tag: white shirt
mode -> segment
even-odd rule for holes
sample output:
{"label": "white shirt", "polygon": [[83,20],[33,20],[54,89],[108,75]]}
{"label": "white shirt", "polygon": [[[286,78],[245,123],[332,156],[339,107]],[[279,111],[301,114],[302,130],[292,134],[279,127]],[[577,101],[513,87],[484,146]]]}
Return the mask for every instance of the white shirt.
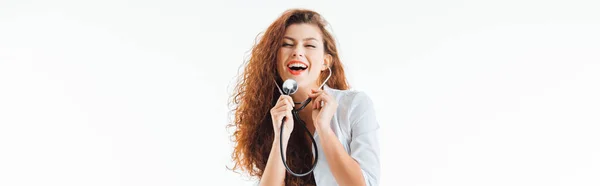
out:
{"label": "white shirt", "polygon": [[[372,101],[364,92],[353,90],[340,90],[331,88],[325,85],[324,90],[330,95],[336,99],[338,106],[336,113],[334,114],[330,124],[332,130],[335,134],[347,153],[358,163],[360,167],[367,186],[374,186],[379,185],[380,169],[379,125],[376,116]],[[314,137],[318,148],[319,158],[316,166],[313,172],[317,186],[334,186],[338,185],[330,169],[323,150],[318,133],[315,132]]]}

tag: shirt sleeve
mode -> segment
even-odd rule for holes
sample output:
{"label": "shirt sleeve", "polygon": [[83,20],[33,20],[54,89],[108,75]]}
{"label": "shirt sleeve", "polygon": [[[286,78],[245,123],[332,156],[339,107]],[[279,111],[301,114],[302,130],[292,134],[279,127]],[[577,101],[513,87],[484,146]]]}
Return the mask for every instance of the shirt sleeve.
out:
{"label": "shirt sleeve", "polygon": [[380,159],[379,152],[380,154],[379,137],[379,125],[376,119],[376,116],[372,100],[363,92],[358,92],[353,99],[349,117],[350,117],[351,129],[350,156],[357,161],[361,169],[366,185],[371,186],[379,185],[380,169]]}

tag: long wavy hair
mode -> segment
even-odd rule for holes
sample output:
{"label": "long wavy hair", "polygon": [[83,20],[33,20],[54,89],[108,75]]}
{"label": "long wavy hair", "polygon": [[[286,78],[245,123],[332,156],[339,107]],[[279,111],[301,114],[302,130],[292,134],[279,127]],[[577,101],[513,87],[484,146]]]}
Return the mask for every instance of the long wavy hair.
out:
{"label": "long wavy hair", "polygon": [[[324,44],[324,53],[333,56],[330,65],[332,74],[327,83],[329,87],[342,90],[348,89],[349,87],[333,36],[325,29],[328,24],[317,12],[304,9],[291,9],[286,11],[268,27],[262,36],[257,37],[248,60],[244,62],[245,69],[239,78],[229,102],[231,110],[234,114],[233,121],[227,126],[236,128],[231,137],[234,143],[234,150],[232,154],[232,159],[235,164],[232,170],[240,170],[258,178],[262,178],[272,146],[274,134],[270,113],[270,109],[274,106],[280,94],[274,80],[281,84],[282,81],[277,72],[277,57],[278,51],[282,44],[285,31],[287,27],[293,24],[311,24],[316,26],[320,29]],[[309,170],[313,160],[310,142],[306,140],[306,132],[296,123],[288,143],[286,161],[290,168],[295,172],[305,172]],[[312,174],[302,177],[295,177],[286,172],[285,185],[315,185],[314,175]],[[318,79],[320,85],[324,81],[329,72],[323,70]],[[280,159],[280,156],[274,158]]]}

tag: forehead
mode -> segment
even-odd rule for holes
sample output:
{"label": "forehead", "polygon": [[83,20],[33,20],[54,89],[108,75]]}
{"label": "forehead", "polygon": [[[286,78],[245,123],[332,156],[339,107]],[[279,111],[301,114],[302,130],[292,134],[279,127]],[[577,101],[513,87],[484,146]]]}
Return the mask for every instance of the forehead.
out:
{"label": "forehead", "polygon": [[309,38],[314,38],[318,40],[318,41],[322,41],[321,31],[320,30],[316,25],[310,24],[292,24],[287,27],[284,36],[287,37],[293,38],[295,40],[303,40]]}

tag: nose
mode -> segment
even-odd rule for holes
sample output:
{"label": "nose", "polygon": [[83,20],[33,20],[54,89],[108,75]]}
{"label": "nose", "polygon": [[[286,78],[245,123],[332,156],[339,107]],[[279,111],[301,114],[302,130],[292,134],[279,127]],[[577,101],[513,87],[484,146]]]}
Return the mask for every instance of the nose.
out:
{"label": "nose", "polygon": [[301,48],[303,47],[296,47],[293,52],[292,56],[295,57],[304,57],[304,52]]}

